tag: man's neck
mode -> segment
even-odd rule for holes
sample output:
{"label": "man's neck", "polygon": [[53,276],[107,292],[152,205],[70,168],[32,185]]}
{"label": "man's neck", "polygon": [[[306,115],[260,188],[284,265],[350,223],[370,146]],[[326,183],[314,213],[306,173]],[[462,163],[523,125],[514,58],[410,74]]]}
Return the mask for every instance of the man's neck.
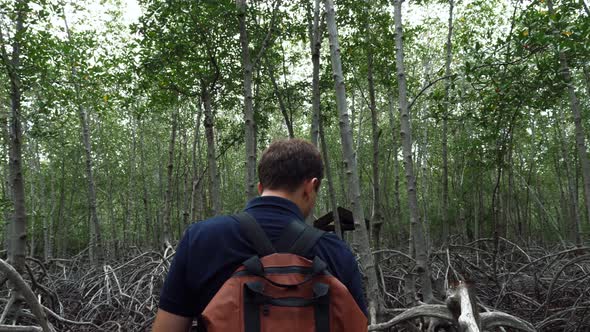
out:
{"label": "man's neck", "polygon": [[287,191],[282,190],[278,190],[264,189],[264,191],[259,195],[262,196],[272,196],[281,197],[286,199],[293,200],[293,194]]}
{"label": "man's neck", "polygon": [[303,204],[297,196],[297,192],[292,193],[284,190],[274,190],[266,189],[259,195],[262,197],[269,196],[280,197],[288,200],[294,203],[299,209],[303,214],[304,211]]}

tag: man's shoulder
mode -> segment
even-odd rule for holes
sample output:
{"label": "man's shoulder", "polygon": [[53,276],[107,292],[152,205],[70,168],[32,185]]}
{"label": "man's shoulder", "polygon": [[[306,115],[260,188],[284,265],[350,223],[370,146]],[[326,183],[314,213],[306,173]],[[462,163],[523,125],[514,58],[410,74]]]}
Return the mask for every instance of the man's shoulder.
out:
{"label": "man's shoulder", "polygon": [[348,244],[343,240],[338,237],[335,233],[329,232],[325,232],[320,239],[318,243],[325,246],[331,247],[336,249],[340,249],[349,252],[347,253],[351,253],[351,250]]}
{"label": "man's shoulder", "polygon": [[318,254],[328,255],[341,262],[344,261],[350,261],[356,259],[351,249],[346,242],[339,238],[336,234],[332,233],[326,232],[320,239],[316,245],[316,250]]}
{"label": "man's shoulder", "polygon": [[195,222],[190,225],[187,230],[188,236],[192,240],[198,237],[204,237],[209,238],[213,237],[217,234],[222,235],[226,235],[233,230],[238,230],[238,224],[236,220],[230,215],[219,215],[200,221]]}

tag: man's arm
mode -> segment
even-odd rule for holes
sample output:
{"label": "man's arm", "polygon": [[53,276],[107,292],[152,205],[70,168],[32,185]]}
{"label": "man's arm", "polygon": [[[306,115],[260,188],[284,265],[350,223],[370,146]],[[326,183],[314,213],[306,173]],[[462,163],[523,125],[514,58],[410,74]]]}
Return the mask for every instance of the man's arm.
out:
{"label": "man's arm", "polygon": [[192,300],[194,299],[190,290],[190,286],[187,282],[186,274],[190,250],[190,238],[189,231],[186,231],[177,247],[176,253],[172,262],[161,292],[160,298],[159,307],[152,329],[153,332],[188,332],[192,322],[192,318],[197,314],[192,311],[196,305]]}
{"label": "man's arm", "polygon": [[192,320],[190,317],[186,317],[173,314],[159,308],[152,328],[152,332],[187,332],[191,326]]}

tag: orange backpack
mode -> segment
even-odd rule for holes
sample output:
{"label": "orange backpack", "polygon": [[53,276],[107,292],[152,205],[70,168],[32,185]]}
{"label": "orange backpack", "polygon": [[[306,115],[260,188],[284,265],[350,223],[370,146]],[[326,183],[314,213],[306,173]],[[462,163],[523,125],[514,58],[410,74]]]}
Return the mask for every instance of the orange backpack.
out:
{"label": "orange backpack", "polygon": [[311,250],[324,232],[298,221],[291,222],[284,230],[275,248],[254,218],[244,212],[232,217],[238,220],[241,231],[259,255],[246,260],[223,285],[202,313],[201,321],[208,332],[269,332],[273,331],[294,332],[367,331],[367,319],[346,287],[327,270],[327,264],[317,256],[310,260],[303,257]]}

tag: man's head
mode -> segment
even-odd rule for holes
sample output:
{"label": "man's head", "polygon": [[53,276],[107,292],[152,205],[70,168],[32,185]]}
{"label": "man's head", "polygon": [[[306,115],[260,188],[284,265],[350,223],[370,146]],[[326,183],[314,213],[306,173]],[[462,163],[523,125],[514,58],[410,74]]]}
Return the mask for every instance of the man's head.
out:
{"label": "man's head", "polygon": [[280,196],[291,200],[300,207],[305,217],[309,214],[314,206],[316,197],[323,175],[324,168],[320,153],[316,147],[307,141],[299,139],[286,139],[273,142],[264,152],[258,165],[259,184],[258,189],[261,195]]}

